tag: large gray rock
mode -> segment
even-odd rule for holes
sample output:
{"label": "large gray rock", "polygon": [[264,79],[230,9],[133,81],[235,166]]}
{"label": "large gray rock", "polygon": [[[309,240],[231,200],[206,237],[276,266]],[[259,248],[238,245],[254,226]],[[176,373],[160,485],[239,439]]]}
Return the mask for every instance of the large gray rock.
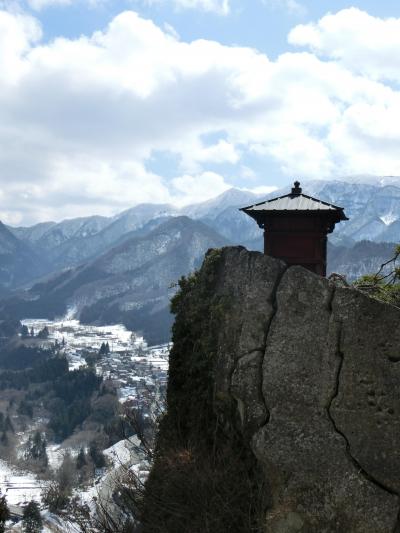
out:
{"label": "large gray rock", "polygon": [[282,262],[241,248],[227,248],[222,251],[214,293],[226,299],[227,304],[219,336],[215,378],[215,411],[223,413],[224,399],[228,394],[235,401],[236,413],[233,422],[251,447],[264,474],[271,500],[265,516],[265,531],[270,533],[315,532],[389,533],[395,531],[398,522],[400,482],[400,310],[371,299],[352,289],[342,289],[300,267],[286,268]]}
{"label": "large gray rock", "polygon": [[[243,533],[254,531],[269,533],[392,533],[400,531],[399,513],[400,473],[400,310],[371,299],[354,289],[343,288],[298,266],[288,268],[282,261],[239,247],[209,251],[200,272],[181,284],[181,291],[172,304],[176,317],[167,399],[167,413],[161,425],[157,456],[146,490],[151,527],[144,526],[144,532],[209,531]],[[188,489],[178,474],[183,472],[199,481]],[[207,486],[206,494],[196,498],[197,484]],[[187,457],[184,467],[175,457]],[[220,524],[219,530],[209,523]]]}
{"label": "large gray rock", "polygon": [[224,399],[231,395],[237,402],[242,431],[249,435],[267,419],[267,412],[262,394],[262,365],[269,326],[275,313],[274,304],[277,287],[286,267],[283,262],[256,252],[249,252],[241,247],[224,248],[221,261],[224,265],[218,269],[221,275],[218,279],[215,292],[221,299],[224,304],[223,322],[219,332],[218,355],[216,365],[216,401],[215,408],[219,410],[218,400],[222,398],[221,413],[222,417],[225,405]]}

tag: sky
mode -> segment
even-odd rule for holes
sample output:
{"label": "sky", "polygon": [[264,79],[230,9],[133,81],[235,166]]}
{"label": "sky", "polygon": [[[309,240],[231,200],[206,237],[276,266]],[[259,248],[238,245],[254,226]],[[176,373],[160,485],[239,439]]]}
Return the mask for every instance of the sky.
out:
{"label": "sky", "polygon": [[171,203],[179,206],[208,199],[232,187],[267,193],[297,179],[350,179],[358,175],[400,175],[400,5],[399,1],[277,0],[0,0],[0,221],[15,226],[95,214],[109,216],[142,202]]}

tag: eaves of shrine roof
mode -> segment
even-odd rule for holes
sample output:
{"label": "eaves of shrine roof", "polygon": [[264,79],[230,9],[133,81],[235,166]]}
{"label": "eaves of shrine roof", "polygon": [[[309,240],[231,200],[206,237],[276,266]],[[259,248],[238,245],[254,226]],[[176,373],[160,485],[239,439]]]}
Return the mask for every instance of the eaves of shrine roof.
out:
{"label": "eaves of shrine roof", "polygon": [[304,194],[303,193],[297,194],[292,193],[279,197],[275,198],[246,207],[240,209],[249,214],[259,212],[286,212],[291,211],[314,212],[318,211],[325,212],[335,212],[340,215],[340,220],[348,220],[343,211],[344,208],[323,201]]}

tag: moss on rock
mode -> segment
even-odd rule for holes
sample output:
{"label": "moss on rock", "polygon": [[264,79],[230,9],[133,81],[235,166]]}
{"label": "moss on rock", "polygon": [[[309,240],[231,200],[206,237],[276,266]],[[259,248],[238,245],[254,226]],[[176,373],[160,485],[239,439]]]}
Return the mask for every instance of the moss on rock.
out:
{"label": "moss on rock", "polygon": [[144,509],[142,520],[144,533],[162,532],[167,533],[217,533],[258,531],[262,513],[261,491],[254,457],[239,433],[221,423],[221,404],[227,412],[234,410],[235,401],[229,396],[215,390],[215,376],[219,335],[222,322],[229,311],[229,295],[216,292],[217,281],[223,264],[221,250],[211,250],[207,254],[201,270],[179,281],[179,290],[172,300],[171,309],[176,317],[173,329],[173,347],[171,351],[166,413],[161,421],[154,464],[146,487]]}

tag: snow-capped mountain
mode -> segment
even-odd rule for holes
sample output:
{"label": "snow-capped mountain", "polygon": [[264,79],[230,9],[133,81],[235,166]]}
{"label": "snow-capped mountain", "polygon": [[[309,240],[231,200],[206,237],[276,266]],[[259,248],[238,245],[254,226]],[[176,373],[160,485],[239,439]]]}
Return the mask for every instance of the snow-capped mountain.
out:
{"label": "snow-capped mountain", "polygon": [[77,317],[84,321],[94,323],[122,323],[136,331],[143,331],[147,339],[156,342],[168,339],[171,320],[169,312],[169,301],[177,281],[181,276],[193,271],[200,265],[205,253],[209,248],[220,247],[228,244],[226,240],[203,223],[184,217],[174,217],[142,236],[135,234],[88,263],[57,274],[34,285],[32,289],[8,300],[5,305],[9,314],[21,318],[33,317],[38,318],[61,316],[70,308],[74,308]]}
{"label": "snow-capped mountain", "polygon": [[[354,181],[327,181],[319,180],[302,182],[303,192],[309,195],[345,208],[349,221],[338,224],[331,238],[333,243],[350,245],[363,240],[371,240],[375,242],[400,242],[400,178],[365,178],[368,183],[363,183],[361,176]],[[237,208],[290,192],[291,185],[267,195],[256,195],[244,191],[230,190],[212,201],[193,207],[186,213],[194,218],[199,218],[220,233],[233,242],[246,245],[251,248],[261,246],[262,232],[251,219],[241,212]]]}
{"label": "snow-capped mountain", "polygon": [[209,201],[188,206],[180,209],[168,204],[140,204],[113,217],[90,217],[66,220],[56,223],[43,223],[27,228],[8,228],[15,236],[29,244],[33,244],[51,263],[53,271],[74,266],[94,258],[127,237],[132,232],[136,232],[142,229],[150,229],[168,218],[185,215],[195,220],[201,220],[225,237],[230,240],[235,239],[239,235],[240,241],[246,244],[259,236],[259,230],[250,219],[238,210],[239,207],[262,200],[263,196],[236,189],[231,189]]}
{"label": "snow-capped mountain", "polygon": [[95,216],[91,216],[65,220],[59,223],[50,222],[40,223],[31,227],[12,228],[13,233],[19,238],[23,240],[27,240],[33,243],[37,243],[41,247],[50,249],[58,246],[69,240],[83,238],[96,234],[109,224],[109,220],[107,217]]}
{"label": "snow-capped mountain", "polygon": [[372,178],[366,178],[367,183],[357,182],[332,181],[326,182],[316,181],[304,183],[303,190],[311,195],[334,204],[344,207],[346,214],[350,220],[336,226],[332,242],[338,242],[342,239],[354,242],[365,240],[371,240],[377,242],[400,242],[400,228],[397,222],[400,218],[400,178],[377,178],[374,183]]}
{"label": "snow-capped mountain", "polygon": [[[94,216],[83,218],[66,220],[58,223],[43,223],[27,228],[7,228],[18,238],[29,244],[33,244],[36,250],[52,264],[53,270],[73,266],[94,258],[116,244],[131,232],[140,230],[148,224],[153,225],[170,217],[185,215],[193,219],[202,221],[232,242],[259,248],[261,241],[261,231],[253,221],[238,208],[289,192],[290,184],[276,192],[264,195],[237,189],[231,189],[208,201],[187,206],[180,209],[168,204],[140,204],[113,217],[102,217]],[[303,192],[343,207],[350,221],[337,225],[331,242],[350,245],[365,239],[377,242],[391,241],[400,242],[400,177],[383,177],[359,176],[348,180],[315,180],[302,183]]]}

